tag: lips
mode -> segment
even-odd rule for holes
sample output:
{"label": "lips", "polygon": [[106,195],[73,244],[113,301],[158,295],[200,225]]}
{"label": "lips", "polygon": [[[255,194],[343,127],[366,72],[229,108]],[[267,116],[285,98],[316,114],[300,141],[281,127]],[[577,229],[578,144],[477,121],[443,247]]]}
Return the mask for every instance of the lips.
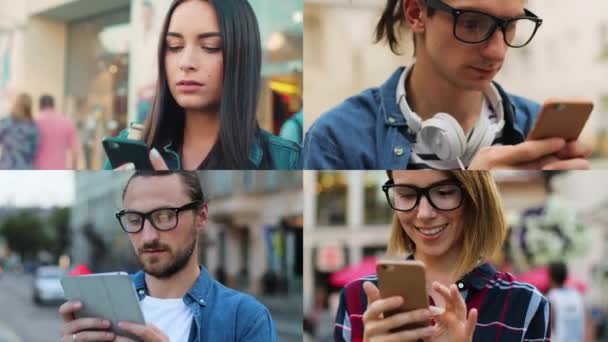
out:
{"label": "lips", "polygon": [[415,229],[424,237],[429,238],[435,238],[439,236],[443,231],[447,229],[448,223],[443,225],[431,227],[416,227],[415,225]]}
{"label": "lips", "polygon": [[204,84],[191,80],[183,80],[178,82],[177,83],[177,90],[183,93],[190,93],[200,91],[198,90],[204,86]]}
{"label": "lips", "polygon": [[186,86],[193,85],[202,86],[202,83],[196,82],[198,81],[188,80],[182,80],[177,83],[178,87],[180,85],[188,85]]}
{"label": "lips", "polygon": [[495,74],[498,70],[498,68],[486,68],[480,67],[470,66],[470,68],[478,73],[483,75],[485,76],[489,76]]}

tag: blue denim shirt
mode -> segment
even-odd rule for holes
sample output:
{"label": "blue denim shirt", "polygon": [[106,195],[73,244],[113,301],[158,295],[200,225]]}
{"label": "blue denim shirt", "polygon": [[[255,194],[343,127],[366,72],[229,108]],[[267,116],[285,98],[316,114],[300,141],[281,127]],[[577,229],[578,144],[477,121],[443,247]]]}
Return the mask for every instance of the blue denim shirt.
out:
{"label": "blue denim shirt", "polygon": [[[228,288],[211,278],[206,269],[201,267],[199,276],[193,286],[183,298],[184,303],[192,311],[194,319],[192,323],[188,342],[226,342],[230,341],[265,342],[276,342],[277,338],[273,321],[267,308],[251,296]],[[130,276],[140,300],[146,296],[147,292],[143,270]]]}
{"label": "blue denim shirt", "polygon": [[[304,169],[332,169],[336,170],[351,169],[405,169],[409,161],[411,150],[407,132],[407,124],[395,99],[397,84],[404,68],[400,66],[384,84],[379,87],[368,89],[359,94],[349,98],[339,105],[325,113],[315,121],[306,134],[303,151],[304,157]],[[523,142],[530,130],[540,109],[539,104],[523,98],[507,94],[498,84],[494,83],[503,101],[505,117],[505,125],[503,131],[504,144],[513,145]]]}

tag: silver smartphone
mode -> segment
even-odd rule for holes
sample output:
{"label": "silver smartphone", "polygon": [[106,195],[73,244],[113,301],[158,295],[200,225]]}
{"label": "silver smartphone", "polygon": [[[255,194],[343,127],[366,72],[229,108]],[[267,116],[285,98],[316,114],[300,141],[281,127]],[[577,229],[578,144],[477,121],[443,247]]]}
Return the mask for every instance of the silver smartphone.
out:
{"label": "silver smartphone", "polygon": [[139,300],[132,282],[126,272],[113,272],[79,276],[66,276],[61,279],[61,283],[67,300],[77,300],[83,302],[83,308],[75,313],[75,318],[94,317],[105,319],[111,322],[111,330],[118,335],[128,337],[137,341],[141,340],[124,331],[118,327],[118,321],[127,321],[139,324],[146,324],[140,307]]}

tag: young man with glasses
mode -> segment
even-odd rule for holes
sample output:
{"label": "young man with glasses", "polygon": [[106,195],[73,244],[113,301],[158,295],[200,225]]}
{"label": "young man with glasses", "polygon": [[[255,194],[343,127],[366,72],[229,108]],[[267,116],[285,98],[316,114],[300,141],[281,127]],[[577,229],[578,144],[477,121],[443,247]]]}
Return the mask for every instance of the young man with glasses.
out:
{"label": "young man with glasses", "polygon": [[[123,192],[123,209],[116,214],[120,226],[127,233],[143,269],[131,277],[133,281],[147,325],[122,322],[121,328],[139,337],[145,342],[169,341],[277,341],[273,322],[267,309],[252,297],[225,287],[213,279],[198,262],[200,234],[206,226],[208,215],[207,207],[198,177],[195,172],[141,172],[133,174]],[[73,341],[131,341],[107,331],[110,323],[98,318],[86,318],[74,319],[74,313],[83,307],[80,302],[68,301],[61,306],[59,310],[63,317],[62,342]]]}
{"label": "young man with glasses", "polygon": [[505,168],[540,169],[584,169],[589,167],[586,158],[592,153],[589,145],[576,141],[567,143],[559,138],[531,141],[525,141],[540,108],[538,104],[526,99],[508,94],[500,85],[491,81],[502,67],[508,48],[522,48],[531,42],[543,21],[524,7],[525,0],[506,1],[502,0],[387,0],[387,4],[376,28],[376,41],[387,40],[392,51],[398,53],[400,29],[407,24],[414,35],[415,63],[405,68],[399,68],[381,87],[369,89],[348,99],[319,118],[308,131],[304,145],[305,169],[482,169]]}

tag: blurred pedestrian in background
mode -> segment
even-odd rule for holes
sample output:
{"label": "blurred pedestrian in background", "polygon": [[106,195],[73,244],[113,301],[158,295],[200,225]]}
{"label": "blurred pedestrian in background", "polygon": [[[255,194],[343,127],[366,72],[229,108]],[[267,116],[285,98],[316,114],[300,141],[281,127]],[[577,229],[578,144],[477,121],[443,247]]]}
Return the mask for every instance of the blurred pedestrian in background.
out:
{"label": "blurred pedestrian in background", "polygon": [[17,97],[8,117],[0,120],[0,169],[31,169],[38,142],[38,130],[33,120],[32,111],[32,99],[30,95],[21,92]]}
{"label": "blurred pedestrian in background", "polygon": [[582,296],[577,290],[570,288],[564,286],[568,275],[568,270],[566,264],[560,260],[549,264],[550,285],[550,289],[546,297],[550,300],[551,312],[552,340],[555,342],[573,342],[584,341],[585,310]]}
{"label": "blurred pedestrian in background", "polygon": [[39,141],[38,148],[33,163],[34,168],[39,169],[52,169],[56,170],[71,169],[77,169],[80,147],[79,140],[76,128],[73,122],[67,117],[55,111],[55,105],[54,98],[50,95],[45,94],[41,96],[39,100],[40,116],[36,119],[39,135]]}

